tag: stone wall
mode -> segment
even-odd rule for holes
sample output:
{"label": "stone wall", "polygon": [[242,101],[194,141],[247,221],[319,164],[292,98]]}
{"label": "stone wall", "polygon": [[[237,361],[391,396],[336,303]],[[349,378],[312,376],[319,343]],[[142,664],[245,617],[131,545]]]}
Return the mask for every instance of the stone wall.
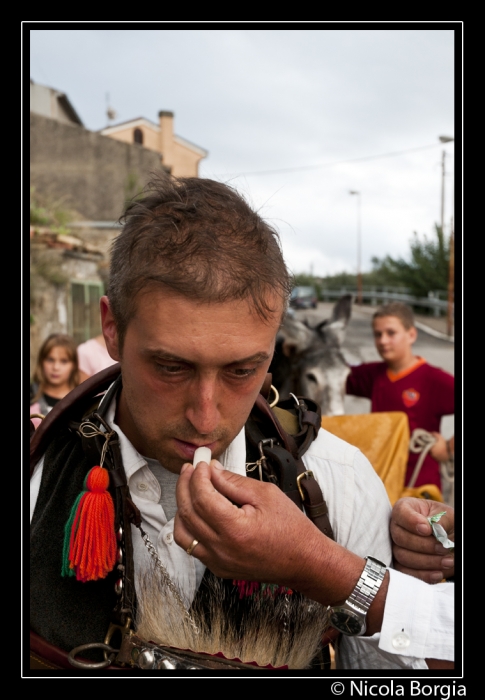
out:
{"label": "stone wall", "polygon": [[70,305],[70,291],[72,283],[78,281],[87,281],[107,284],[107,256],[101,252],[87,252],[81,248],[77,250],[71,245],[61,244],[61,247],[52,247],[42,240],[43,237],[35,236],[30,243],[30,376],[32,376],[41,344],[51,333],[72,333],[72,321]]}
{"label": "stone wall", "polygon": [[167,174],[160,161],[160,155],[138,144],[127,144],[88,130],[80,126],[64,123],[30,112],[30,181],[39,194],[54,202],[62,201],[62,207],[77,212],[80,218],[96,221],[116,221],[122,213],[125,199],[133,196],[150,179],[150,173]]}

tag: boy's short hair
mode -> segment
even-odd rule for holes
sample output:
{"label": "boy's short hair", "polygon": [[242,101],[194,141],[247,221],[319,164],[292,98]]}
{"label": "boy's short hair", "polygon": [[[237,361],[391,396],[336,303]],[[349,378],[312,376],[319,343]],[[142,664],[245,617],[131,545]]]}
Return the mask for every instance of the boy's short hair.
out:
{"label": "boy's short hair", "polygon": [[380,306],[373,315],[372,319],[373,319],[391,316],[396,317],[401,321],[405,329],[408,330],[415,327],[414,313],[411,307],[404,303],[400,302],[392,302]]}

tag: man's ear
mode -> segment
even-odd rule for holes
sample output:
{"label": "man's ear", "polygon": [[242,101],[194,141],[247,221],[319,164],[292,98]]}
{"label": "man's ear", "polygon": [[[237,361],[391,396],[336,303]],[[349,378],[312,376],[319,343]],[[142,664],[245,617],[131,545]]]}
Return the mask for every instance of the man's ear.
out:
{"label": "man's ear", "polygon": [[118,338],[118,333],[114,318],[111,309],[109,300],[107,296],[102,296],[100,300],[100,310],[103,335],[105,339],[107,349],[109,354],[113,360],[120,361],[119,345]]}

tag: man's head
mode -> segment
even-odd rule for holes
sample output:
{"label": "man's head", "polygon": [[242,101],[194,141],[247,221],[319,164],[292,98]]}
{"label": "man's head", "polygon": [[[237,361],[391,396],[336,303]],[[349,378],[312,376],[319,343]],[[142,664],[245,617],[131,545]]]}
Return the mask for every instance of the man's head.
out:
{"label": "man's head", "polygon": [[285,310],[291,287],[291,279],[282,255],[277,232],[255,212],[235,189],[216,181],[199,178],[170,179],[165,177],[149,183],[138,200],[130,203],[121,219],[124,223],[123,230],[113,243],[108,296],[117,327],[121,351],[128,324],[135,311],[140,293],[156,288],[176,293],[189,299],[206,303],[245,300],[264,319],[275,312],[271,301],[278,300],[282,310]]}
{"label": "man's head", "polygon": [[291,283],[281,252],[276,232],[262,220],[232,188],[209,180],[189,178],[153,184],[144,198],[128,207],[123,231],[114,243],[108,297],[103,297],[101,304],[104,334],[110,355],[121,362],[123,387],[118,407],[117,422],[138,451],[145,456],[156,458],[169,470],[178,472],[184,462],[191,461],[195,448],[206,444],[216,458],[222,453],[242,428],[264,380],[273,354],[275,337],[288,299]]}
{"label": "man's head", "polygon": [[393,371],[400,371],[411,365],[415,360],[412,351],[412,347],[417,337],[413,311],[408,305],[400,302],[393,302],[379,307],[372,317],[372,322],[375,344],[380,355]]}

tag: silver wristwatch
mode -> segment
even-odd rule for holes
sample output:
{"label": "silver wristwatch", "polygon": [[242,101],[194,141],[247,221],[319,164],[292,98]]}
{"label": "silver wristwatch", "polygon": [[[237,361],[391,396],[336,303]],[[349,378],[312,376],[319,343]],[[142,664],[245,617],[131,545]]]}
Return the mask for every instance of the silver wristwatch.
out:
{"label": "silver wristwatch", "polygon": [[364,635],[366,629],[366,618],[367,612],[383,580],[386,570],[386,565],[371,557],[366,557],[366,565],[353,591],[345,603],[330,608],[330,625],[348,636]]}

